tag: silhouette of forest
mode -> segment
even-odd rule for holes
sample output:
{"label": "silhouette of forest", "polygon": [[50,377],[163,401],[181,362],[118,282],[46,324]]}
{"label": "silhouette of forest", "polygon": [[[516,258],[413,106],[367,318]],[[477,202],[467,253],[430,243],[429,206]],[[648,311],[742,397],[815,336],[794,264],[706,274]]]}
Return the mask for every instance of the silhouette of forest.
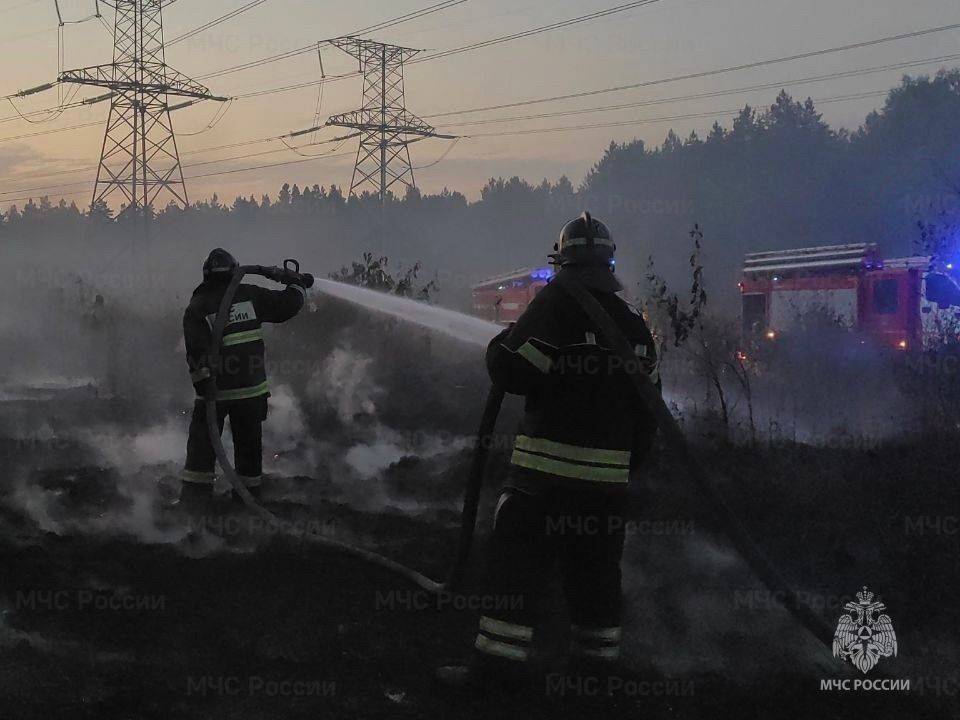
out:
{"label": "silhouette of forest", "polygon": [[[683,139],[671,130],[658,148],[639,141],[611,144],[578,186],[567,177],[533,184],[519,177],[490,179],[474,202],[453,189],[430,195],[412,191],[401,198],[390,197],[382,213],[375,197],[346,198],[342,188],[301,181],[284,184],[275,197],[238,197],[228,204],[216,196],[183,210],[171,207],[155,212],[149,224],[149,244],[161,248],[169,242],[201,251],[218,244],[242,249],[292,247],[311,259],[315,270],[329,274],[370,252],[402,267],[421,263],[423,278],[436,277],[445,301],[465,305],[466,289],[477,279],[517,267],[542,264],[562,223],[586,207],[612,227],[621,252],[620,272],[638,282],[651,253],[664,276],[682,278],[689,253],[688,229],[696,222],[704,228],[705,283],[721,303],[735,299],[735,275],[744,251],[851,242],[877,242],[886,254],[910,254],[922,233],[919,223],[938,232],[955,230],[960,189],[960,69],[927,77],[906,77],[889,93],[882,108],[853,130],[829,128],[811,100],[799,101],[782,91],[768,108],[744,107],[727,128],[716,122],[705,138],[693,133]],[[1,215],[0,238],[37,251],[94,237],[122,243],[143,225],[139,218],[114,220],[105,205],[83,211],[75,205],[40,197]]]}

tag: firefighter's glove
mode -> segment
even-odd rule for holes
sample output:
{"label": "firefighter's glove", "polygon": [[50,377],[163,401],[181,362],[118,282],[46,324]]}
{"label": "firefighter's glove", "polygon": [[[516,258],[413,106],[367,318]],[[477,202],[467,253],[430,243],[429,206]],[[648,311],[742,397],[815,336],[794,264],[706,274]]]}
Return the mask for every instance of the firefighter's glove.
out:
{"label": "firefighter's glove", "polygon": [[308,280],[310,276],[289,270],[285,269],[281,271],[281,275],[277,282],[287,285],[294,285],[306,289],[312,286],[312,279]]}
{"label": "firefighter's glove", "polygon": [[313,283],[308,280],[307,276],[302,275],[297,273],[293,279],[291,280],[291,284],[299,286],[305,290],[311,287]]}

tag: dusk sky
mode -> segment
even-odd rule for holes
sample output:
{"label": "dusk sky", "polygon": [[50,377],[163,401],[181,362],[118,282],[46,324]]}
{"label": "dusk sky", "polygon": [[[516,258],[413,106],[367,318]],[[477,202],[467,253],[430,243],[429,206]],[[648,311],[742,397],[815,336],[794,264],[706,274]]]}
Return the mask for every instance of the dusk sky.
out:
{"label": "dusk sky", "polygon": [[[890,89],[904,73],[921,74],[960,64],[953,60],[792,86],[790,81],[825,74],[960,54],[960,29],[758,68],[563,101],[462,115],[430,117],[438,113],[573,93],[721,68],[960,22],[957,0],[805,0],[664,0],[571,27],[407,67],[407,107],[445,132],[466,135],[442,162],[416,173],[419,186],[428,193],[449,187],[475,197],[488,177],[518,175],[533,182],[566,174],[577,184],[610,142],[640,138],[656,146],[671,127],[684,138],[693,129],[703,136],[715,120],[729,126],[730,112],[746,103],[768,105],[778,93],[775,88],[591,113],[464,126],[457,123],[593,108],[777,83],[798,96],[841,100],[819,104],[830,125],[854,128],[884,100],[880,95],[847,99],[848,95]],[[431,5],[430,0],[355,0],[351,2],[269,0],[245,13],[167,49],[167,64],[193,78],[342,34]],[[29,124],[5,101],[0,120],[0,208],[45,194],[88,204],[108,103],[68,110],[51,122]],[[174,120],[187,177],[300,159],[278,141],[214,151],[207,148],[274,136],[313,125],[319,92],[316,86],[235,101],[220,123],[207,129],[218,108],[209,102],[175,113]],[[615,0],[471,1],[370,35],[374,39],[427,50],[423,56],[616,6]],[[0,96],[53,80],[58,72],[57,25],[53,0],[0,0]],[[275,194],[281,182],[350,185],[355,140],[342,146],[335,157],[292,165],[188,180],[190,197]],[[320,79],[316,52],[203,81],[215,93],[229,96]],[[65,68],[110,62],[113,42],[99,21],[65,26]],[[168,40],[245,4],[242,0],[179,0],[164,12]],[[320,118],[360,106],[360,76],[326,84]],[[696,117],[560,132],[489,136],[481,134],[687,116]],[[448,149],[449,140],[430,140],[413,146],[415,166],[430,165]],[[355,60],[327,45],[322,54],[328,76],[356,69]],[[61,88],[16,101],[21,113],[57,106]],[[94,0],[60,0],[64,20],[82,19],[91,12]],[[41,135],[49,130],[97,122],[95,126]],[[102,94],[95,88],[81,88],[76,99]],[[316,139],[343,134],[339,129],[325,129]],[[332,145],[304,148],[305,153],[328,151]],[[112,24],[112,10],[103,7],[105,20]]]}

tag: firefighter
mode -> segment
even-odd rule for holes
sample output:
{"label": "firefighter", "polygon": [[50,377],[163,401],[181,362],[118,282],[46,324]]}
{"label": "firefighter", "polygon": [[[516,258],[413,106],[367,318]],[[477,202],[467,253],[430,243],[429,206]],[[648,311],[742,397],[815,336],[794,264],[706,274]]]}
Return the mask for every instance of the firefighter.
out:
{"label": "firefighter", "polygon": [[532,677],[526,669],[539,617],[540,591],[556,563],[571,617],[571,656],[574,666],[605,669],[618,658],[621,635],[621,557],[624,544],[628,485],[650,448],[656,432],[655,420],[638,398],[627,371],[645,371],[659,387],[654,340],[639,312],[615,293],[623,289],[614,272],[615,245],[606,226],[586,213],[565,225],[551,260],[561,274],[572,276],[592,293],[630,341],[637,356],[636,368],[627,368],[586,312],[554,281],[544,287],[517,321],[492,340],[485,359],[492,381],[509,393],[525,396],[525,410],[513,447],[510,472],[496,504],[487,570],[487,591],[495,600],[480,618],[471,664],[438,669],[438,679],[458,688],[524,683]]}
{"label": "firefighter", "polygon": [[286,290],[276,291],[246,284],[239,284],[224,332],[218,367],[211,367],[212,331],[223,296],[238,265],[236,259],[224,249],[218,248],[211,252],[203,266],[203,282],[196,288],[185,312],[183,322],[187,361],[197,396],[190,425],[186,462],[182,477],[186,487],[212,487],[215,480],[215,454],[208,432],[205,400],[216,399],[218,424],[222,433],[225,418],[229,416],[234,445],[235,471],[247,488],[255,490],[261,486],[262,464],[262,422],[266,419],[268,391],[262,323],[282,323],[296,316],[305,304],[306,291],[298,275],[278,275],[269,279],[288,282]]}

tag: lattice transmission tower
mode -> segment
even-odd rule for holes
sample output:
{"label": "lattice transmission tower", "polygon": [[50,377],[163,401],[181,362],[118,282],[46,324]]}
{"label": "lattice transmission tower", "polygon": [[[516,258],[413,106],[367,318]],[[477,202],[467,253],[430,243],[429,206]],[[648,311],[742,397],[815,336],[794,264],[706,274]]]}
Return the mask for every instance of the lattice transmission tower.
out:
{"label": "lattice transmission tower", "polygon": [[[109,89],[111,102],[91,206],[96,206],[119,194],[125,207],[124,212],[144,210],[163,197],[183,207],[189,204],[170,112],[205,99],[223,101],[228,98],[214,97],[207,88],[166,65],[165,58],[162,9],[176,0],[113,0],[106,3],[115,9],[113,63],[61,72],[59,82],[94,86]],[[187,99],[172,107],[169,103],[170,97]]]}
{"label": "lattice transmission tower", "polygon": [[373,190],[383,204],[389,190],[398,183],[408,187],[415,187],[414,170],[410,157],[409,145],[428,138],[455,139],[456,136],[439,134],[436,129],[406,109],[404,87],[404,63],[421,51],[413,49],[347,36],[328,41],[357,59],[363,76],[363,100],[361,109],[330,117],[326,125],[354,129],[360,131],[360,142],[349,194],[354,195],[365,189]]}

